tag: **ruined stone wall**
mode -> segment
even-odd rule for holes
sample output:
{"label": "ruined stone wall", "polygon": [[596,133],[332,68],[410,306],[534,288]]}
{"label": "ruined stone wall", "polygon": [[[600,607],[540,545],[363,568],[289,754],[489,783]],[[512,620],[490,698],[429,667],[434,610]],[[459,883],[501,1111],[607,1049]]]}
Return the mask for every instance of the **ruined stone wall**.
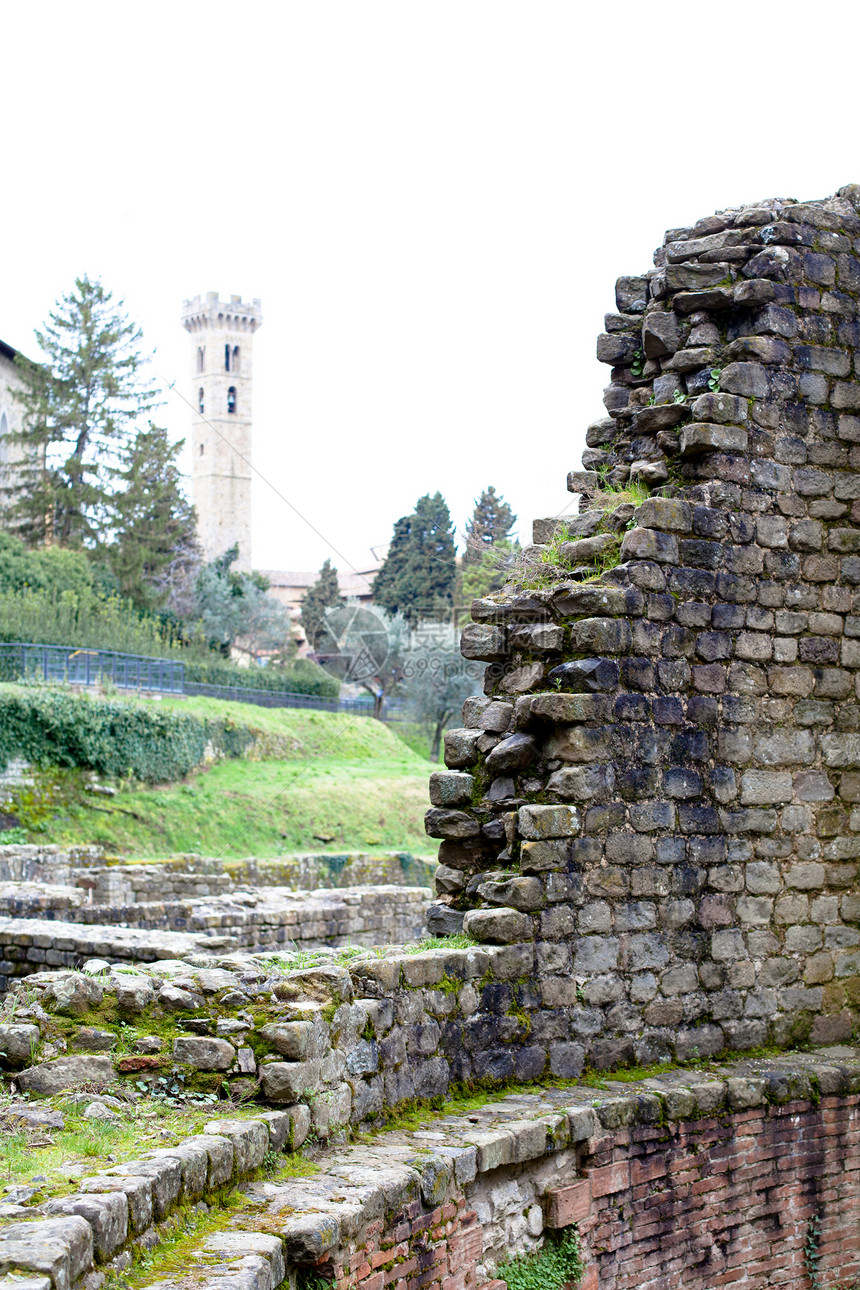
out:
{"label": "ruined stone wall", "polygon": [[533,943],[538,1024],[595,1066],[693,1056],[806,1038],[833,1043],[851,1035],[860,1009],[860,704],[860,216],[860,188],[851,186],[832,199],[805,203],[769,201],[670,230],[648,274],[620,279],[597,356],[613,366],[604,419],[589,427],[583,470],[570,473],[569,488],[582,496],[578,518],[536,523],[536,543],[505,590],[475,604],[462,640],[465,656],[488,661],[484,698],[466,701],[463,727],[446,736],[446,772],[433,777],[427,832],[442,840],[432,927],[453,932],[460,925],[482,942]]}
{"label": "ruined stone wall", "polygon": [[[577,1225],[585,1271],[579,1290],[626,1290],[646,1286],[801,1285],[848,1285],[860,1272],[857,1207],[860,1190],[860,1067],[856,1053],[832,1051],[667,1074],[635,1083],[511,1093],[469,1110],[447,1109],[425,1127],[401,1127],[351,1143],[322,1127],[315,1103],[266,1112],[248,1103],[180,1141],[118,1163],[100,1162],[32,1207],[16,1206],[0,1226],[0,1272],[50,1273],[38,1290],[85,1290],[174,1232],[176,1216],[241,1185],[246,1204],[234,1208],[231,1223],[206,1237],[189,1258],[197,1276],[206,1271],[209,1284],[264,1288],[321,1278],[338,1290],[504,1290],[505,1262],[540,1248],[547,1237]],[[108,1055],[58,1059],[16,1077],[23,1088],[58,1087],[76,1071],[95,1099],[114,1074]],[[331,1145],[316,1152],[317,1170],[258,1174],[260,1166],[307,1141],[313,1123]],[[143,1061],[125,1057],[116,1064],[139,1080]],[[183,1273],[156,1283],[163,1290],[179,1290],[188,1283]],[[213,992],[218,971],[198,974],[198,987]],[[216,1050],[225,1040],[188,1038],[180,1042]],[[56,980],[53,996],[70,1002],[73,994]],[[3,1026],[5,1045],[25,1025]],[[121,986],[126,996],[141,987],[129,978]],[[39,1113],[32,1103],[18,1110]]]}
{"label": "ruined stone wall", "polygon": [[372,946],[416,940],[424,931],[430,889],[392,886],[303,893],[273,889],[231,897],[217,897],[192,903],[175,902],[117,906],[67,906],[68,888],[24,890],[29,884],[18,884],[15,899],[5,902],[15,916],[3,916],[4,889],[0,886],[0,994],[11,980],[53,967],[75,968],[90,957],[103,957],[126,963],[204,954],[210,956],[238,950],[273,953],[332,946]]}

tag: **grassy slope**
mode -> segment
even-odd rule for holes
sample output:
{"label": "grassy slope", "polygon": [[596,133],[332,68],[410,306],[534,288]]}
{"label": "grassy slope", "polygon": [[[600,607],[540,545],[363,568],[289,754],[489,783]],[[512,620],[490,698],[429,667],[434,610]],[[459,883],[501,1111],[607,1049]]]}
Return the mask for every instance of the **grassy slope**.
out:
{"label": "grassy slope", "polygon": [[368,718],[310,710],[270,709],[198,697],[157,701],[171,708],[213,718],[229,718],[260,732],[277,755],[276,759],[223,761],[193,775],[185,782],[156,788],[126,787],[113,799],[94,799],[68,789],[61,794],[63,801],[46,831],[51,841],[73,843],[99,842],[119,854],[162,856],[188,850],[224,856],[265,856],[298,851],[401,849],[431,854],[434,849],[423,831],[422,817],[428,803],[427,779],[434,766],[413,753],[390,728]]}

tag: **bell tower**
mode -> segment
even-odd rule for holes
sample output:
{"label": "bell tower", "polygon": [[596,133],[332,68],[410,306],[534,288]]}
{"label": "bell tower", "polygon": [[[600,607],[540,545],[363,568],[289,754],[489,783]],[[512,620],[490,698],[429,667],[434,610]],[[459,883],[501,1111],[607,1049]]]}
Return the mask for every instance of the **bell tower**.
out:
{"label": "bell tower", "polygon": [[235,543],[240,553],[234,567],[242,572],[251,570],[252,341],[255,331],[262,323],[261,300],[245,303],[238,295],[222,301],[216,292],[211,292],[183,303],[182,322],[191,337],[192,423],[192,494],[198,517],[198,534],[206,561],[218,558]]}

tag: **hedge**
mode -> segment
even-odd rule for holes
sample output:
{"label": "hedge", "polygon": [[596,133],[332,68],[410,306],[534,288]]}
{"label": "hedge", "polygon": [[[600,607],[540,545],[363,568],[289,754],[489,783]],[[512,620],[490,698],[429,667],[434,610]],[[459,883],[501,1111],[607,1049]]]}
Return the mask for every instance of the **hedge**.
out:
{"label": "hedge", "polygon": [[261,690],[282,693],[296,693],[337,699],[341,683],[311,661],[302,659],[284,669],[257,667],[240,667],[227,663],[183,659],[185,680],[191,682]]}
{"label": "hedge", "polygon": [[196,716],[118,700],[93,699],[69,693],[35,691],[31,693],[0,694],[0,768],[17,756],[39,767],[78,767],[115,777],[131,776],[147,783],[162,783],[181,779],[203,761],[207,744],[213,743],[224,755],[238,757],[255,738],[249,729],[228,721],[204,721]]}

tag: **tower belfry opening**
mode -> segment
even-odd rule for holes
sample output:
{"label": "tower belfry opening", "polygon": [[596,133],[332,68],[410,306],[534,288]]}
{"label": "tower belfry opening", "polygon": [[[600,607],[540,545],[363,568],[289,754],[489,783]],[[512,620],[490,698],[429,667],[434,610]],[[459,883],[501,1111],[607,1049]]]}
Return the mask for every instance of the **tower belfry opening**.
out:
{"label": "tower belfry opening", "polygon": [[196,411],[192,420],[192,494],[198,517],[198,534],[205,559],[211,562],[236,543],[240,553],[235,567],[243,572],[251,569],[251,541],[252,343],[254,333],[262,322],[261,301],[244,302],[238,295],[223,301],[214,291],[185,302],[181,321],[191,337],[191,365],[193,386],[197,389]]}

